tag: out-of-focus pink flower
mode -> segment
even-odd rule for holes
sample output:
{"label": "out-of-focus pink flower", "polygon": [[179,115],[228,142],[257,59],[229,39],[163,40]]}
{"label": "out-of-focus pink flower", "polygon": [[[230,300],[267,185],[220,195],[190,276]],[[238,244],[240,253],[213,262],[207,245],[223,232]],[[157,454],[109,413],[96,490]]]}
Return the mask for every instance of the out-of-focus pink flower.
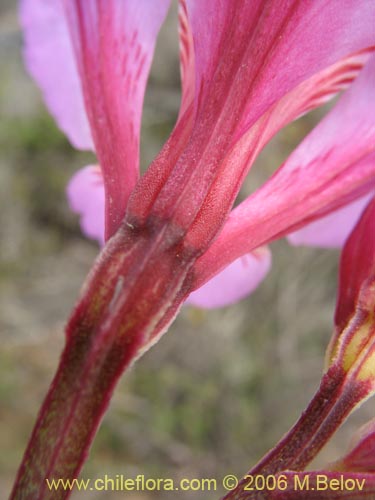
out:
{"label": "out-of-focus pink flower", "polygon": [[253,291],[263,279],[269,270],[271,265],[271,253],[267,247],[259,247],[251,253],[247,253],[230,264],[222,271],[217,274],[203,286],[190,294],[186,303],[209,309],[224,306],[238,301]]}
{"label": "out-of-focus pink flower", "polygon": [[[136,1],[22,0],[21,15],[25,36],[25,56],[30,71],[42,89],[49,109],[74,146],[84,149],[95,149],[101,168],[87,167],[73,177],[67,189],[71,209],[80,214],[83,233],[102,243],[115,233],[126,213],[140,219],[153,212],[156,217],[175,217],[176,224],[189,229],[186,235],[188,244],[203,246],[204,252],[195,266],[191,302],[206,307],[215,307],[234,302],[254,289],[267,273],[270,266],[270,253],[255,251],[258,247],[293,231],[289,238],[293,244],[337,246],[344,242],[367,200],[366,193],[374,190],[375,154],[374,116],[375,112],[374,61],[370,59],[375,37],[373,25],[374,3],[370,0],[319,0],[312,2],[243,1],[235,3],[224,0],[181,0],[179,17],[182,88],[181,110],[174,132],[139,184],[139,136],[143,98],[157,34],[168,7],[170,0]],[[323,103],[351,84],[359,76],[330,113],[265,184],[235,209],[231,209],[242,182],[261,149],[287,123]],[[181,203],[181,188],[187,201]]]}
{"label": "out-of-focus pink flower", "polygon": [[319,219],[288,235],[288,241],[293,245],[304,245],[321,247],[326,248],[333,248],[342,247],[347,239],[350,233],[359,219],[363,211],[373,194],[370,193]]}
{"label": "out-of-focus pink flower", "polygon": [[102,247],[104,244],[104,227],[105,223],[104,219],[105,211],[105,195],[102,174],[99,165],[94,166],[88,166],[78,171],[71,179],[67,187],[67,194],[71,209],[76,213],[81,214],[81,225],[85,234],[89,237],[98,241]]}

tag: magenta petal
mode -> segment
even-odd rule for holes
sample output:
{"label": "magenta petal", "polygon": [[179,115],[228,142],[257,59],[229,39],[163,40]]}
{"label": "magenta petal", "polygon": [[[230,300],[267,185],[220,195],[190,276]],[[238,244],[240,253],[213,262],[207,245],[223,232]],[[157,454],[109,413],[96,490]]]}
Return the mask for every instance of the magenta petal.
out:
{"label": "magenta petal", "polygon": [[194,47],[193,38],[190,25],[186,3],[186,0],[180,0],[179,5],[179,34],[180,56],[180,64],[182,87],[182,96],[179,114],[181,117],[192,103],[193,103],[195,90],[195,68]]}
{"label": "magenta petal", "polygon": [[[239,135],[243,133],[272,105],[306,79],[352,53],[373,45],[375,41],[374,24],[375,7],[373,0],[325,0],[303,1],[255,0],[239,2],[220,0],[186,0],[190,18],[195,47],[196,85],[198,114],[210,112],[214,114],[237,113],[240,109],[241,117],[236,126]],[[221,106],[213,108],[215,102],[222,102]]]}
{"label": "magenta petal", "polygon": [[93,149],[93,143],[84,104],[80,81],[74,58],[73,50],[61,2],[60,0],[22,0],[20,6],[20,20],[22,25],[24,37],[24,56],[28,70],[43,91],[44,98],[49,109],[61,129],[68,137],[73,146],[80,149]]}
{"label": "magenta petal", "polygon": [[108,0],[104,1],[64,0],[77,60],[81,75],[86,105],[97,153],[103,174],[106,196],[106,239],[114,234],[124,217],[129,196],[139,178],[139,149],[141,116],[144,94],[157,35],[166,14],[170,0],[146,0],[128,1]]}
{"label": "magenta petal", "polygon": [[271,266],[271,253],[267,247],[261,247],[252,253],[247,254],[236,260],[204,285],[189,295],[186,303],[208,309],[220,307],[232,304],[242,299],[254,291],[263,280],[267,274]]}
{"label": "magenta petal", "polygon": [[374,189],[375,179],[375,80],[375,56],[372,56],[356,80],[322,122],[312,131],[279,169],[264,185],[232,211],[219,236],[208,251],[197,262],[197,276],[201,277],[197,284],[204,282],[225,266],[228,262],[253,249],[301,227]]}
{"label": "magenta petal", "polygon": [[103,179],[99,166],[87,166],[73,175],[67,187],[67,195],[70,207],[74,212],[80,215],[80,223],[83,233],[90,238],[97,240],[101,246],[104,244],[104,211],[105,199]]}
{"label": "magenta petal", "polygon": [[305,226],[299,230],[289,234],[287,238],[291,244],[296,246],[300,245],[321,247],[326,248],[338,248],[342,247],[360,217],[363,210],[373,196],[373,192],[347,205],[340,209]]}
{"label": "magenta petal", "polygon": [[[259,0],[235,2],[219,0],[186,1],[194,47],[195,86],[194,103],[195,120],[190,140],[162,189],[150,179],[148,190],[154,198],[153,217],[164,219],[173,215],[173,224],[183,228],[190,227],[186,237],[187,245],[203,248],[209,244],[225,220],[234,202],[242,181],[259,151],[282,125],[324,101],[320,93],[321,88],[310,85],[301,89],[287,103],[283,99],[317,74],[354,54],[362,53],[375,42],[373,23],[375,4],[368,0],[335,0],[297,1]],[[346,82],[339,77],[327,88],[325,80],[320,82],[325,96],[331,95]],[[343,67],[350,82],[356,69]],[[211,231],[206,231],[209,224]]]}
{"label": "magenta petal", "polygon": [[190,21],[185,0],[179,0],[179,25],[180,68],[182,88],[181,102],[178,119],[170,136],[160,152],[138,183],[129,201],[128,210],[130,218],[134,217],[138,222],[148,216],[155,200],[174,168],[178,159],[189,140],[192,128],[194,115],[195,77],[195,66],[194,47]]}

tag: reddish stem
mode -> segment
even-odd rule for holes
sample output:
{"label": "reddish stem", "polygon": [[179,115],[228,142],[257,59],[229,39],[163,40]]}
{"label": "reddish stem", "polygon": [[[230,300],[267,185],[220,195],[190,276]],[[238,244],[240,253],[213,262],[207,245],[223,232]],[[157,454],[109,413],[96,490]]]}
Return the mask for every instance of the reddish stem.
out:
{"label": "reddish stem", "polygon": [[107,353],[102,352],[95,356],[90,352],[90,348],[82,339],[81,343],[74,338],[67,343],[56,374],[41,410],[18,474],[18,476],[10,499],[61,499],[69,497],[69,492],[62,489],[58,491],[49,491],[45,479],[70,479],[76,477],[87,455],[89,448],[110,398],[115,384],[125,366],[121,355],[112,347]]}
{"label": "reddish stem", "polygon": [[193,253],[181,247],[180,240],[170,236],[166,246],[163,228],[150,235],[145,229],[134,234],[134,228],[120,230],[111,240],[95,266],[66,330],[67,342],[56,374],[43,405],[22,462],[11,497],[12,500],[28,500],[65,499],[72,493],[62,488],[58,491],[49,491],[46,479],[72,479],[77,477],[110,399],[116,383],[126,367],[148,347],[174,317],[186,295],[185,286],[186,276],[194,260]]}
{"label": "reddish stem", "polygon": [[359,401],[366,395],[367,389],[364,385],[354,383],[350,384],[343,384],[346,379],[345,374],[338,366],[333,366],[323,377],[319,388],[306,409],[296,423],[271,451],[266,454],[247,474],[240,482],[237,487],[225,496],[225,500],[243,500],[247,499],[258,500],[267,498],[268,491],[256,491],[251,493],[244,489],[249,480],[246,476],[261,475],[265,477],[287,470],[302,471],[318,453]]}

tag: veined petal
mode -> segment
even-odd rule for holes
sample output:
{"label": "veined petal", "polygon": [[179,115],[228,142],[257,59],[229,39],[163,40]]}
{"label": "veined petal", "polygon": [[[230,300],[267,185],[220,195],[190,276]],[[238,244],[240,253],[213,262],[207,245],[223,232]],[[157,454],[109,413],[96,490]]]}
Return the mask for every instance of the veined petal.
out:
{"label": "veined petal", "polygon": [[22,26],[24,38],[24,57],[28,70],[43,92],[44,98],[49,109],[61,129],[68,137],[73,146],[79,149],[93,149],[93,143],[84,104],[81,86],[72,46],[61,0],[21,0],[20,7],[20,19]]}
{"label": "veined petal", "polygon": [[179,34],[180,56],[181,81],[182,83],[182,96],[179,116],[183,115],[187,109],[194,102],[195,82],[195,63],[193,37],[187,11],[186,0],[180,0],[179,5]]}
{"label": "veined petal", "polygon": [[220,109],[210,109],[215,114],[222,114],[225,106],[230,113],[240,108],[241,121],[235,127],[241,134],[258,120],[265,111],[304,80],[352,53],[375,44],[374,22],[375,9],[372,0],[328,0],[309,1],[281,0],[243,0],[235,3],[224,0],[187,0],[195,47],[197,107],[199,112],[208,106],[215,106],[222,94]]}
{"label": "veined petal", "polygon": [[151,164],[136,186],[129,201],[128,211],[129,217],[136,224],[147,217],[154,202],[167,180],[179,157],[188,143],[192,129],[194,113],[193,115],[195,88],[195,60],[192,34],[190,22],[186,4],[186,0],[179,0],[179,25],[180,68],[182,88],[181,102],[178,119],[172,132],[159,154]]}
{"label": "veined petal", "polygon": [[67,195],[70,207],[72,211],[80,215],[80,223],[83,233],[90,238],[97,240],[101,246],[104,244],[104,213],[105,197],[103,179],[100,167],[91,165],[84,168],[75,173],[68,184],[67,189]]}
{"label": "veined petal", "polygon": [[236,302],[244,298],[253,291],[263,280],[267,274],[271,266],[271,253],[267,247],[260,247],[252,253],[240,257],[200,288],[192,292],[185,303],[208,309],[226,306]]}
{"label": "veined petal", "polygon": [[[204,250],[216,235],[235,200],[243,179],[260,149],[280,127],[320,102],[319,90],[310,85],[308,97],[301,91],[298,99],[291,99],[282,116],[280,108],[272,115],[280,100],[314,75],[340,60],[375,44],[375,34],[372,21],[375,14],[375,4],[368,0],[355,1],[351,0],[286,1],[267,0],[230,2],[222,0],[186,0],[194,44],[195,72],[195,120],[190,139],[163,187],[149,179],[147,194],[154,201],[149,206],[149,215],[160,220],[172,219],[174,225],[187,231],[186,244]],[[325,88],[326,82],[322,81],[323,90],[329,95],[335,90]],[[134,215],[144,216],[144,211]]]}
{"label": "veined petal", "polygon": [[360,217],[363,210],[375,193],[370,193],[365,196],[347,205],[340,209],[333,212],[326,216],[319,219],[288,235],[287,238],[291,244],[296,246],[300,245],[321,247],[326,248],[338,248],[342,247]]}
{"label": "veined petal", "polygon": [[151,2],[147,0],[129,1],[105,0],[64,0],[78,65],[80,71],[86,106],[100,163],[103,173],[106,196],[106,238],[112,236],[119,226],[125,214],[128,198],[139,176],[139,146],[140,124],[144,93],[157,35],[169,5],[169,0],[156,0]]}
{"label": "veined petal", "polygon": [[199,260],[196,267],[197,275],[201,276],[198,286],[203,283],[229,262],[258,246],[264,244],[328,213],[374,189],[375,167],[375,87],[373,83],[375,78],[375,56],[372,56],[353,85],[342,97],[336,106],[325,118],[305,139],[289,158],[263,186],[232,211],[219,236],[208,251]]}

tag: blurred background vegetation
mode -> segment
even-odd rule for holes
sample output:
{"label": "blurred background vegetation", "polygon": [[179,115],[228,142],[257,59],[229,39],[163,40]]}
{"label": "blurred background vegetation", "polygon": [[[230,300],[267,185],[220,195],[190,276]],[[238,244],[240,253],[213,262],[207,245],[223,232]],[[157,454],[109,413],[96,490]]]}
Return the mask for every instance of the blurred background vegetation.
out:
{"label": "blurred background vegetation", "polygon": [[[283,241],[272,245],[274,262],[272,272],[252,296],[236,305],[214,311],[204,311],[186,307],[164,338],[122,379],[81,476],[89,478],[120,474],[132,478],[139,474],[156,478],[221,478],[228,473],[243,474],[293,424],[317,387],[321,375],[324,351],[331,332],[336,290],[338,252],[292,247]],[[14,1],[1,0],[0,9],[0,298],[1,347],[0,352],[0,492],[9,491],[38,410],[53,375],[63,344],[63,328],[81,285],[98,251],[97,245],[81,236],[77,218],[68,209],[64,192],[65,185],[74,171],[92,160],[92,155],[74,151],[47,113],[38,90],[25,72],[21,57],[22,40]],[[146,98],[142,132],[142,166],[148,165],[169,133],[177,114],[179,102],[179,78],[176,24],[176,12],[172,11],[160,37]],[[322,114],[315,113],[290,125],[261,155],[249,177],[244,192],[249,192],[277,167]],[[323,464],[342,452],[353,429],[371,417],[371,401],[344,428],[321,454],[316,464]],[[73,498],[125,498],[124,492],[79,492]],[[125,495],[128,499],[174,498],[175,494],[136,492]],[[187,492],[178,494],[181,499],[218,498],[220,493]]]}

